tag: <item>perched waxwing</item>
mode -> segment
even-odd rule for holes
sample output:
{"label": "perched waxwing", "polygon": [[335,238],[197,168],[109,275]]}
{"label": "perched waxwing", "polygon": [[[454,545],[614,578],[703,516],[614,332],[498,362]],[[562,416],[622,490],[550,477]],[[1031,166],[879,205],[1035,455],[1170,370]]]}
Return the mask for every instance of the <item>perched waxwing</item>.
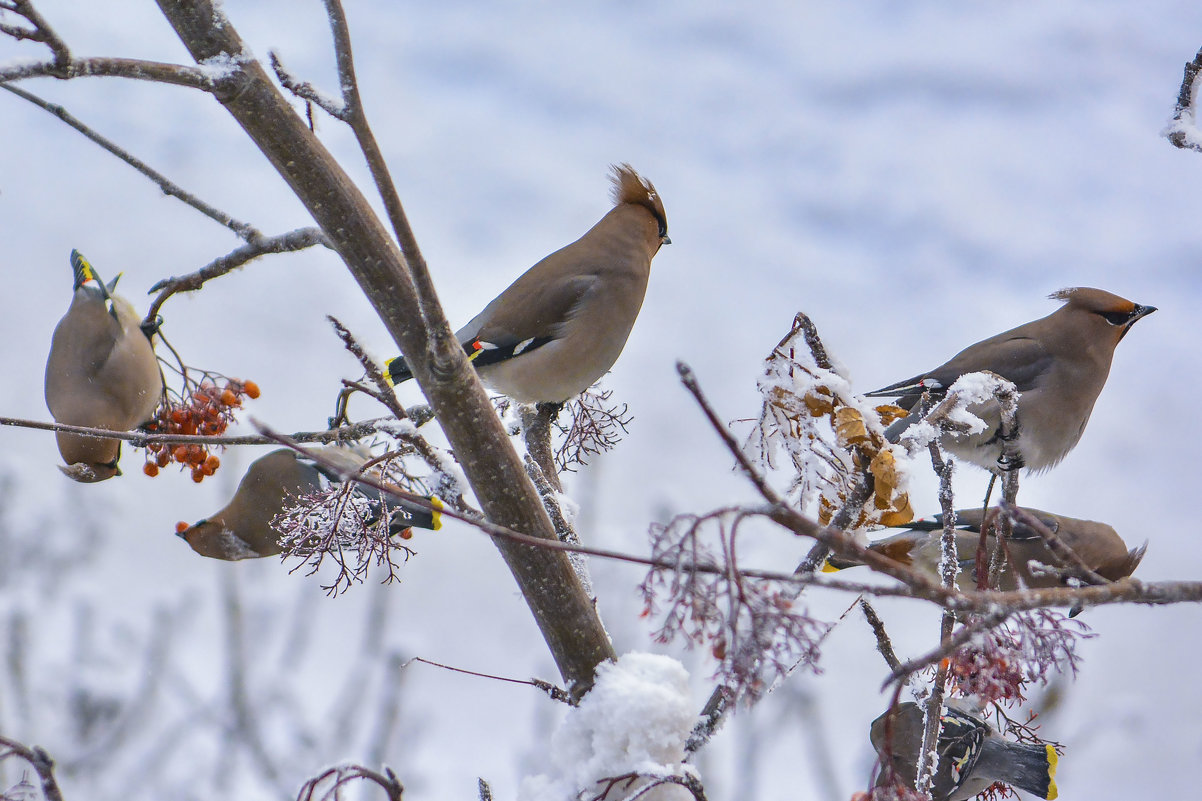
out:
{"label": "perched waxwing", "polygon": [[[233,498],[222,510],[177,533],[201,556],[232,561],[281,554],[280,533],[271,527],[272,520],[300,497],[318,492],[348,475],[359,472],[367,460],[366,456],[353,448],[330,446],[316,452],[323,461],[338,465],[335,471],[289,449],[275,450],[253,462],[240,482]],[[392,498],[386,501],[390,534],[397,535],[410,528],[438,529],[441,524],[438,499],[430,497],[433,510]],[[359,488],[362,494],[378,504],[380,495],[367,488]],[[378,516],[378,507],[372,511]]]}
{"label": "perched waxwing", "polygon": [[[936,399],[962,375],[988,370],[1014,383],[1019,393],[1017,447],[1020,463],[1006,465],[1007,470],[1023,466],[1036,473],[1054,466],[1077,444],[1107,378],[1115,348],[1135,322],[1157,309],[1137,304],[1100,289],[1070,287],[1049,296],[1065,303],[1060,309],[1047,316],[967,347],[941,367],[867,394],[871,397],[897,397],[897,404],[913,413],[890,427],[886,436],[895,443],[906,428],[918,419],[918,403],[925,390]],[[942,445],[957,457],[994,471],[1002,453],[999,406],[994,400],[968,407],[970,412],[987,423],[984,432],[968,436],[943,438]]]}
{"label": "perched waxwing", "polygon": [[[980,718],[949,706],[942,717],[942,728],[937,747],[939,758],[932,788],[932,801],[961,801],[972,798],[997,781],[1030,793],[1042,799],[1056,799],[1058,794],[1055,780],[1058,758],[1052,745],[1024,744],[1004,739]],[[881,762],[876,786],[899,782],[913,790],[916,779],[916,768],[922,739],[924,712],[916,703],[906,701],[880,716],[871,724],[870,740]]]}
{"label": "perched waxwing", "polygon": [[[520,402],[562,402],[582,392],[607,373],[622,351],[642,305],[648,281],[651,260],[662,245],[670,243],[663,203],[652,184],[626,164],[613,167],[614,207],[581,238],[536,263],[455,334],[487,386]],[[413,377],[403,357],[388,362],[388,377],[395,385]]]}
{"label": "perched waxwing", "polygon": [[[45,373],[45,395],[48,408],[58,423],[126,432],[150,420],[164,392],[162,374],[149,336],[140,328],[140,318],[126,298],[113,294],[119,275],[106,286],[82,255],[73,249],[70,260],[74,271],[74,295],[69,309],[54,331]],[[120,441],[57,432],[57,444],[67,467],[61,468],[66,475],[80,482],[99,482],[119,474]]]}
{"label": "perched waxwing", "polygon": [[[1113,581],[1130,576],[1144,556],[1147,544],[1130,550],[1114,529],[1107,524],[1066,517],[1026,507],[1025,512],[1038,520],[1079,556],[1087,566],[1104,578]],[[1021,584],[1032,589],[1064,586],[1063,578],[1054,572],[1040,570],[1040,565],[1056,568],[1066,568],[1065,562],[1050,550],[1044,541],[1032,527],[1017,519],[1012,524],[1012,537],[1007,541],[1006,560],[999,578],[999,590],[1014,590]],[[910,529],[873,542],[868,548],[938,580],[941,555],[942,515],[913,522]],[[980,533],[985,515],[980,507],[956,511],[956,541],[960,570],[957,582],[962,590],[977,590],[976,558],[981,540]],[[824,567],[825,571],[838,570],[863,564],[855,559],[832,554]],[[996,537],[991,526],[984,542],[984,563],[988,564],[996,545]]]}

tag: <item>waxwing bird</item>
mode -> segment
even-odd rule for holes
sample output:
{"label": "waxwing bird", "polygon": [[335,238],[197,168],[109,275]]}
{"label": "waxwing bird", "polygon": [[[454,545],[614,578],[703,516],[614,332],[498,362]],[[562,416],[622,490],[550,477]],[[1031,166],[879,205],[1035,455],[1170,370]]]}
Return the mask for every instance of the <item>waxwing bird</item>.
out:
{"label": "waxwing bird", "polygon": [[[562,402],[586,390],[610,369],[625,345],[641,307],[647,286],[651,261],[662,245],[670,243],[663,202],[652,184],[625,164],[613,167],[613,209],[578,240],[542,259],[515,281],[455,334],[487,386],[520,402]],[[413,376],[402,356],[388,362],[388,378],[396,385]]]}
{"label": "waxwing bird", "polygon": [[[997,780],[1043,799],[1056,799],[1058,794],[1055,780],[1058,758],[1052,745],[1026,744],[1005,740],[980,718],[950,706],[942,717],[942,727],[937,746],[939,758],[932,788],[932,801],[963,801],[974,797]],[[877,787],[899,782],[913,790],[916,779],[916,767],[922,740],[924,712],[916,703],[904,702],[883,714],[871,723],[870,740],[881,762]]]}
{"label": "waxwing bird", "polygon": [[[1025,507],[1024,512],[1038,520],[1079,556],[1088,567],[1107,580],[1116,581],[1131,575],[1144,556],[1148,544],[1129,550],[1120,535],[1108,524],[1067,517]],[[1033,527],[1017,519],[1012,524],[1012,537],[1006,542],[1006,560],[999,578],[999,590],[1015,590],[1021,586],[1029,588],[1050,588],[1066,585],[1062,576],[1054,571],[1040,570],[1040,565],[1061,569],[1068,567],[1064,559],[1052,552]],[[868,548],[907,566],[911,566],[935,580],[940,579],[939,566],[941,556],[942,514],[932,519],[912,522],[910,529],[873,542]],[[980,533],[985,515],[980,507],[956,511],[956,542],[960,571],[957,582],[961,590],[973,590],[978,588],[977,556],[981,540]],[[826,572],[862,565],[856,558],[832,555],[824,566]],[[991,526],[984,540],[984,565],[988,563],[998,541]]]}
{"label": "waxwing bird", "polygon": [[[74,294],[71,305],[55,329],[45,372],[45,399],[56,422],[125,432],[150,420],[164,392],[163,379],[150,337],[140,327],[140,318],[126,298],[113,294],[119,276],[106,286],[82,255],[73,250],[70,258],[74,273]],[[120,441],[56,432],[59,451],[68,466],[62,472],[80,482],[97,482],[119,475]]]}
{"label": "waxwing bird", "polygon": [[[911,412],[910,416],[891,425],[885,436],[896,443],[902,432],[919,418],[919,401],[925,390],[937,399],[962,375],[988,370],[1014,383],[1019,393],[1016,436],[1019,464],[1002,465],[1006,470],[1024,466],[1033,473],[1055,466],[1078,442],[1109,373],[1115,347],[1137,321],[1157,308],[1137,304],[1100,289],[1080,288],[1063,289],[1049,296],[1065,304],[1052,314],[969,346],[940,367],[868,394],[872,397],[897,397],[897,405]],[[984,432],[962,437],[945,437],[941,444],[955,456],[991,470],[998,469],[1002,448],[999,405],[995,400],[969,406],[969,411],[987,423]]]}
{"label": "waxwing bird", "polygon": [[[272,520],[302,496],[313,494],[359,471],[368,459],[361,453],[348,447],[330,446],[316,452],[323,462],[337,464],[337,471],[288,449],[275,450],[253,462],[240,482],[233,498],[222,510],[177,533],[201,556],[231,561],[281,554],[280,533],[270,525]],[[409,528],[439,529],[441,523],[438,498],[430,497],[432,509],[390,498],[384,504],[389,517],[389,532],[394,536]],[[379,519],[380,494],[361,486],[359,492],[373,501],[373,518],[369,524]]]}

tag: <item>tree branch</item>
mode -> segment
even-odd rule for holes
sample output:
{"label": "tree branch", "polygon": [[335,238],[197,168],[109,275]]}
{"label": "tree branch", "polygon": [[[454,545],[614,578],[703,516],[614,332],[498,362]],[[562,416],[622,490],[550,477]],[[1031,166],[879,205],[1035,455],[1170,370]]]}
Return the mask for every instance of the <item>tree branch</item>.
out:
{"label": "tree branch", "polygon": [[[245,48],[234,26],[210,0],[158,0],[159,6],[197,62],[226,58],[239,91],[214,94],[279,172],[325,232],[407,358],[488,518],[500,525],[546,539],[554,538],[552,525],[525,470],[445,318],[398,199],[390,194],[384,198],[402,246],[397,250],[355,184],[294,111],[258,62],[239,60]],[[564,555],[496,539],[562,674],[577,696],[589,689],[597,663],[616,656],[594,607]],[[348,75],[349,43],[337,43],[343,86],[354,86],[353,74]],[[376,148],[368,160],[378,181],[384,164]],[[341,19],[339,6],[330,0],[336,23]]]}
{"label": "tree branch", "polygon": [[298,251],[317,245],[332,247],[320,229],[312,227],[303,228],[272,237],[264,237],[253,227],[247,226],[249,242],[224,256],[216,259],[195,272],[184,276],[163,279],[152,286],[149,292],[160,291],[147,312],[144,325],[153,324],[163,303],[175,293],[199,290],[206,281],[223,275],[263,255]]}

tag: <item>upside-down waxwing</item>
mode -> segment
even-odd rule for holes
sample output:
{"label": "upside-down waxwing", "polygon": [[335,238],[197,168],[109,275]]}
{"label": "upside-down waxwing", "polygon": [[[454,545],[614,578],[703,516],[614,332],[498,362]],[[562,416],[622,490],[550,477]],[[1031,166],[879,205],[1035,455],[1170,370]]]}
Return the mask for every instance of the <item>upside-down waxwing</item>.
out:
{"label": "upside-down waxwing", "polygon": [[[939,758],[932,788],[932,801],[964,801],[975,796],[997,780],[1045,799],[1057,799],[1058,792],[1055,781],[1058,758],[1052,745],[1026,744],[1005,740],[980,718],[949,706],[942,718],[942,728],[937,747]],[[871,725],[870,740],[881,762],[876,786],[882,786],[898,780],[912,790],[916,780],[916,767],[922,740],[924,712],[916,703],[906,701],[878,717]]]}
{"label": "upside-down waxwing", "polygon": [[[868,394],[872,397],[897,397],[897,404],[912,414],[890,426],[886,436],[895,443],[906,428],[918,419],[918,403],[925,390],[938,399],[961,375],[988,370],[1014,383],[1018,392],[1017,447],[1020,464],[1005,465],[1008,470],[1023,466],[1036,473],[1054,466],[1077,444],[1107,378],[1115,348],[1136,321],[1157,310],[1153,307],[1137,304],[1100,289],[1080,288],[1063,289],[1049,296],[1065,304],[1052,314],[969,346],[940,367]],[[965,437],[943,437],[942,445],[955,456],[994,471],[1002,453],[999,404],[994,400],[970,406],[968,410],[986,423],[985,431]]]}
{"label": "upside-down waxwing", "polygon": [[[280,533],[270,525],[273,519],[303,496],[316,493],[358,472],[369,458],[353,448],[329,446],[314,452],[324,461],[337,465],[337,471],[289,449],[275,450],[253,462],[240,482],[234,496],[222,510],[177,533],[201,556],[232,561],[281,554]],[[410,528],[439,529],[441,524],[441,502],[431,495],[432,509],[391,497],[383,502],[389,517],[388,528],[391,536]],[[370,488],[360,487],[357,491],[372,501],[373,522],[379,519],[380,494]]]}
{"label": "upside-down waxwing", "polygon": [[[1066,517],[1025,507],[1023,511],[1037,519],[1079,556],[1086,565],[1105,579],[1115,581],[1131,575],[1144,556],[1148,544],[1129,550],[1114,528],[1103,523]],[[1033,528],[1019,520],[1012,520],[1012,534],[1005,551],[1007,557],[1000,575],[998,590],[1017,590],[1019,580],[1027,588],[1046,588],[1064,586],[1064,578],[1052,572],[1042,571],[1031,562],[1057,569],[1068,567],[1063,559],[1053,553]],[[938,580],[941,555],[942,514],[933,519],[912,522],[909,530],[872,542],[868,548]],[[978,582],[975,568],[984,513],[981,507],[956,511],[956,543],[960,569],[957,582],[962,590],[976,590]],[[863,564],[854,558],[831,555],[823,570],[838,570]],[[996,546],[996,536],[991,527],[984,542],[984,559],[986,566]]]}
{"label": "upside-down waxwing", "polygon": [[[625,164],[613,167],[614,208],[578,240],[542,259],[515,281],[455,334],[487,386],[520,402],[562,402],[584,391],[609,370],[623,349],[641,307],[647,286],[651,261],[662,245],[670,243],[663,203],[652,184]],[[388,362],[388,378],[396,385],[413,376],[402,356]]]}
{"label": "upside-down waxwing", "polygon": [[[45,372],[45,399],[56,422],[125,432],[151,419],[164,391],[163,377],[149,337],[140,327],[140,318],[126,298],[112,294],[120,275],[106,286],[82,255],[73,250],[70,257],[74,273],[74,294],[71,305],[55,329]],[[56,431],[57,445],[67,465],[62,472],[80,482],[96,482],[119,475],[120,440],[110,440]]]}

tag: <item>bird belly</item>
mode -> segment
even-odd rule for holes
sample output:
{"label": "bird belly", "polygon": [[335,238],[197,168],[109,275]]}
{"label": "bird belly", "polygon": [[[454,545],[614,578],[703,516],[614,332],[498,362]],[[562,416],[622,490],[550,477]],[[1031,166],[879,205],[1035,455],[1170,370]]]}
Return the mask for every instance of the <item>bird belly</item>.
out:
{"label": "bird belly", "polygon": [[610,368],[620,354],[626,338],[625,333],[615,344],[584,337],[558,339],[528,353],[480,368],[480,377],[487,386],[520,402],[528,403],[565,401],[581,393],[601,378]]}

